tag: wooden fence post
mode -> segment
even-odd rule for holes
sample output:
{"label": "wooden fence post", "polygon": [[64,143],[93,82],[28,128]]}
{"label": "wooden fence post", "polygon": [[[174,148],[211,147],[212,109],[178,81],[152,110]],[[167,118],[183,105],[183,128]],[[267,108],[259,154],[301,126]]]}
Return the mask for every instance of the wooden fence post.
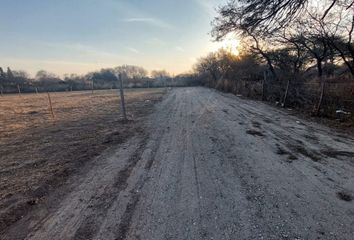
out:
{"label": "wooden fence post", "polygon": [[21,91],[20,86],[18,83],[17,86],[19,95],[21,95]]}
{"label": "wooden fence post", "polygon": [[92,78],[92,94],[94,94],[94,80]]}
{"label": "wooden fence post", "polygon": [[319,116],[320,114],[321,108],[322,106],[325,93],[325,87],[326,83],[324,78],[323,77],[322,75],[319,79],[321,86],[320,96],[316,109],[316,113],[315,111],[316,116]]}
{"label": "wooden fence post", "polygon": [[265,101],[265,88],[267,76],[267,72],[265,70],[264,73],[262,84],[262,101]]}
{"label": "wooden fence post", "polygon": [[0,85],[0,91],[2,98],[3,96],[3,87],[4,86]]}
{"label": "wooden fence post", "polygon": [[124,96],[123,81],[122,74],[119,74],[119,78],[120,90],[121,106],[122,116],[124,121],[128,120],[127,119],[126,115],[125,102]]}
{"label": "wooden fence post", "polygon": [[50,110],[52,118],[54,119],[55,116],[54,115],[52,104],[51,98],[49,92],[47,92],[48,99],[49,103]]}
{"label": "wooden fence post", "polygon": [[290,77],[287,82],[287,84],[283,100],[282,105],[283,108],[287,107],[286,106],[286,104],[288,96],[290,84],[290,80],[291,82]]}

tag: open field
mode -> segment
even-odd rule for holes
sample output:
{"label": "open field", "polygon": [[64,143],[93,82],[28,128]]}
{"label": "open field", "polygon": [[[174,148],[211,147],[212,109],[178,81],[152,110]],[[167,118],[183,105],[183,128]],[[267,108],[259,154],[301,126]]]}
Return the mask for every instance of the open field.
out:
{"label": "open field", "polygon": [[130,121],[126,124],[120,121],[118,90],[107,91],[83,92],[50,93],[55,116],[54,120],[50,114],[47,94],[37,94],[7,95],[0,98],[0,228],[0,232],[10,225],[18,220],[38,204],[45,202],[48,194],[62,185],[67,181],[68,177],[78,172],[84,166],[109,147],[126,141],[136,135],[144,135],[144,130],[141,126],[142,118],[150,113],[154,102],[158,101],[163,94],[164,89],[145,89],[141,90],[128,90],[126,94],[127,110]]}

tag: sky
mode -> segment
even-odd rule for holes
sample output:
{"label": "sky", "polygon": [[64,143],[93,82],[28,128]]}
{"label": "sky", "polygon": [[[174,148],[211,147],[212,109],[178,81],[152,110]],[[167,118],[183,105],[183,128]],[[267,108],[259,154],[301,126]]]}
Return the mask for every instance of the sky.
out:
{"label": "sky", "polygon": [[67,73],[83,74],[103,68],[118,66],[125,64],[142,66],[148,70],[166,70],[173,74],[188,72],[198,58],[220,47],[223,43],[214,43],[210,35],[211,22],[216,15],[215,9],[223,2],[219,0],[58,0],[0,0],[0,66],[4,68],[9,67],[15,70],[24,70],[34,76],[37,71],[43,69],[62,76]]}

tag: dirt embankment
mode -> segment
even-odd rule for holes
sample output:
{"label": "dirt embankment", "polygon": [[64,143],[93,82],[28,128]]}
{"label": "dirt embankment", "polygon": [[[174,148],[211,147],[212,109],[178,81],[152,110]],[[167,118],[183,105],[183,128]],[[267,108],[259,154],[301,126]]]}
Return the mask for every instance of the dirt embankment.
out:
{"label": "dirt embankment", "polygon": [[86,92],[52,93],[51,98],[53,104],[55,119],[50,116],[47,94],[31,95],[23,94],[22,96],[10,95],[0,98],[0,183],[0,226],[1,232],[23,217],[30,211],[45,202],[48,194],[66,184],[70,176],[79,172],[96,157],[109,147],[128,141],[132,137],[145,134],[141,125],[144,117],[152,112],[152,106],[163,96],[163,90],[144,89],[146,90],[131,90],[126,92],[127,109],[130,121],[124,123],[120,120],[118,92],[114,91],[97,91],[93,94]]}

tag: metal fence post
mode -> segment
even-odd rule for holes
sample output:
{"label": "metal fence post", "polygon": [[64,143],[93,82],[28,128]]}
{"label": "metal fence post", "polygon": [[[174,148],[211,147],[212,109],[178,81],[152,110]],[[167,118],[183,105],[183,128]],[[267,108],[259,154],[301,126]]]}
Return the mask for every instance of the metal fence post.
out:
{"label": "metal fence post", "polygon": [[123,81],[122,74],[119,74],[119,79],[120,89],[121,107],[122,114],[123,120],[127,120],[126,114],[125,101],[124,96]]}

